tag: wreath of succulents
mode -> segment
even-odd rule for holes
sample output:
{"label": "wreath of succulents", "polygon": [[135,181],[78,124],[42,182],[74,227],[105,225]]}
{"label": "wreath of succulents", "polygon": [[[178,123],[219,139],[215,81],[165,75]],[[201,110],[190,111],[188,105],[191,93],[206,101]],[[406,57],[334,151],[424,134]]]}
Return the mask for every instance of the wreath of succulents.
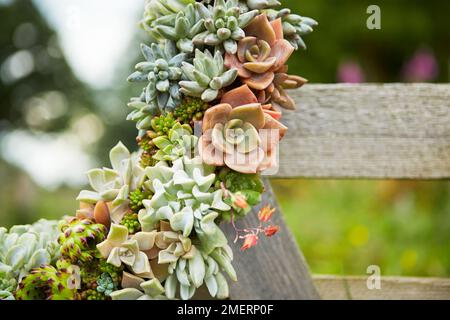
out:
{"label": "wreath of succulents", "polygon": [[[211,297],[222,299],[229,297],[229,280],[237,281],[239,275],[233,267],[233,249],[218,224],[223,221],[233,224],[236,231],[236,241],[242,241],[241,251],[257,245],[259,236],[271,237],[279,228],[270,222],[275,210],[260,202],[264,188],[260,173],[276,165],[276,147],[287,129],[280,121],[284,109],[295,109],[295,104],[287,91],[301,86],[306,82],[305,78],[288,74],[287,62],[294,50],[306,47],[302,37],[311,32],[317,23],[312,19],[291,13],[289,9],[281,9],[278,0],[147,0],[141,26],[148,34],[148,44],[141,44],[143,59],[127,80],[143,84],[142,94],[130,100],[128,120],[136,122],[139,151],[132,153],[120,142],[109,152],[111,167],[91,170],[87,173],[91,189],[81,191],[77,199],[81,205],[74,216],[66,216],[60,221],[41,220],[32,225],[15,226],[9,229],[0,228],[0,299],[66,299],[111,300],[191,299],[200,287],[205,286]],[[261,225],[254,228],[241,229],[235,228],[235,220],[245,216],[256,204],[262,207],[257,214]]]}

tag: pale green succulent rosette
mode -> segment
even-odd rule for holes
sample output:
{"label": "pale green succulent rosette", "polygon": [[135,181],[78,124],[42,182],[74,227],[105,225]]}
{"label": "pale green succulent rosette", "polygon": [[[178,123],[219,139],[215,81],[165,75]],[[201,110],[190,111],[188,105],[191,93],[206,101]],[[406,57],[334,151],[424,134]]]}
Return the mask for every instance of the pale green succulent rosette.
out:
{"label": "pale green succulent rosette", "polygon": [[147,232],[139,232],[129,238],[128,227],[122,225],[112,224],[108,235],[106,239],[97,245],[97,248],[103,258],[107,259],[107,262],[118,268],[123,265],[127,266],[135,275],[145,278],[149,278],[152,277],[151,269],[147,255],[142,251],[150,249],[150,244],[154,242],[154,234]]}
{"label": "pale green succulent rosette", "polygon": [[145,29],[151,34],[159,39],[168,39],[175,42],[177,47],[181,52],[192,53],[194,50],[194,44],[192,40],[194,37],[205,30],[204,20],[200,15],[193,4],[190,4],[185,7],[183,11],[179,11],[177,14],[173,14],[161,17],[153,21],[150,25],[146,24]]}
{"label": "pale green succulent rosette", "polygon": [[[152,43],[150,47],[143,44],[141,46],[142,53],[146,60],[137,64],[135,72],[128,77],[128,81],[133,82],[148,82],[145,88],[145,103],[149,105],[150,113],[154,113],[158,111],[164,113],[168,111],[172,111],[180,104],[181,96],[178,83],[182,78],[182,73],[181,66],[182,62],[188,60],[187,54],[179,52],[174,42],[170,41],[166,41],[162,43]],[[139,114],[138,112],[132,113],[128,117],[128,119],[135,120]]]}
{"label": "pale green succulent rosette", "polygon": [[[211,166],[204,165],[198,157],[191,159],[184,157],[174,161],[172,167],[161,161],[154,167],[150,167],[146,168],[146,174],[149,179],[145,184],[154,194],[150,200],[143,200],[144,208],[139,213],[139,219],[143,231],[152,231],[160,220],[166,220],[170,221],[171,228],[175,231],[181,231],[184,236],[189,236],[194,227],[194,220],[198,223],[205,220],[206,233],[210,235],[217,234],[217,239],[210,239],[221,246],[225,238],[219,228],[209,228],[211,216],[218,213],[215,211],[226,211],[230,210],[230,206],[223,202],[223,190],[209,191],[215,180],[215,175]],[[203,224],[196,226],[201,229]]]}
{"label": "pale green succulent rosette", "polygon": [[202,248],[196,249],[193,254],[189,259],[183,258],[179,258],[176,262],[172,262],[169,266],[169,274],[165,280],[164,286],[165,292],[165,296],[170,299],[176,298],[178,290],[181,299],[186,300],[190,299],[194,296],[196,289],[205,284],[211,296],[220,299],[226,299],[229,295],[229,289],[227,281],[222,272],[226,272],[233,281],[237,281],[236,273],[231,264],[233,257],[231,249],[227,244],[221,248],[217,248],[210,254],[206,254]]}
{"label": "pale green succulent rosette", "polygon": [[198,288],[205,283],[212,297],[225,298],[228,294],[228,285],[221,271],[226,272],[233,281],[237,279],[235,271],[231,264],[232,252],[222,231],[215,222],[221,212],[230,210],[230,206],[224,202],[222,190],[210,191],[215,179],[214,168],[203,164],[199,158],[191,159],[184,157],[174,161],[171,168],[164,162],[160,162],[154,167],[146,167],[146,174],[149,179],[146,183],[152,184],[147,187],[155,193],[151,199],[142,201],[145,207],[139,213],[139,218],[143,231],[150,231],[155,229],[161,220],[169,221],[171,229],[184,237],[191,237],[195,234],[194,242],[198,242],[197,246],[183,249],[182,241],[179,246],[171,245],[165,250],[160,252],[158,263],[169,263],[169,274],[164,284],[166,296],[171,299],[175,297],[179,287],[179,294],[182,299],[190,299]]}
{"label": "pale green succulent rosette", "polygon": [[238,0],[216,0],[213,6],[200,3],[196,3],[196,7],[200,14],[204,20],[204,25],[207,31],[200,33],[193,38],[194,45],[201,45],[214,46],[217,50],[226,52],[230,54],[235,54],[237,51],[237,42],[245,37],[244,28],[248,25],[253,18],[257,16],[259,12],[258,10],[254,10],[243,13],[241,11]]}
{"label": "pale green succulent rosette", "polygon": [[189,4],[194,4],[196,0],[146,0],[146,3],[144,11],[144,16],[141,22],[141,25],[144,30],[147,31],[152,40],[156,41],[162,37],[162,36],[154,27],[159,24],[155,21],[161,18],[168,20],[174,19],[179,12],[184,12]]}
{"label": "pale green succulent rosette", "polygon": [[14,298],[12,293],[16,288],[17,284],[22,278],[28,274],[31,269],[54,262],[59,258],[59,246],[57,239],[59,234],[58,229],[58,221],[52,221],[42,219],[32,225],[21,225],[13,226],[9,231],[5,228],[0,228],[0,299],[6,299],[11,300]]}
{"label": "pale green succulent rosette", "polygon": [[198,138],[193,135],[193,131],[191,126],[187,124],[182,125],[177,122],[169,132],[168,136],[162,136],[152,139],[153,142],[159,150],[153,157],[155,159],[161,161],[174,161],[185,156],[190,157],[193,150],[197,144]]}
{"label": "pale green succulent rosette", "polygon": [[218,98],[222,89],[232,84],[237,77],[237,69],[233,68],[228,70],[224,65],[224,60],[222,54],[218,51],[215,52],[214,56],[207,50],[203,52],[197,49],[195,52],[195,57],[192,64],[187,62],[183,62],[181,67],[184,74],[190,81],[180,81],[180,92],[186,95],[194,97],[199,97],[206,102],[210,102]]}
{"label": "pale green succulent rosette", "polygon": [[120,142],[110,151],[110,161],[113,168],[93,169],[87,172],[89,182],[94,191],[82,190],[76,199],[82,202],[95,204],[99,201],[104,201],[110,204],[110,212],[111,220],[116,223],[120,222],[124,214],[128,211],[129,201],[129,193],[142,187],[145,177],[144,169],[139,165],[139,156],[135,153],[130,153],[128,149]]}

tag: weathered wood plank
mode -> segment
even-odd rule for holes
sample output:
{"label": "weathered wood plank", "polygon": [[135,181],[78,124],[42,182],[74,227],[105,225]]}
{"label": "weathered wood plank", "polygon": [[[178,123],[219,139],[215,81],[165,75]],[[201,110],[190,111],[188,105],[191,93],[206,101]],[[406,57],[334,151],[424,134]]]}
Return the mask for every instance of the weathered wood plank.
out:
{"label": "weathered wood plank", "polygon": [[[233,263],[238,273],[238,282],[230,284],[230,298],[234,300],[251,299],[319,299],[318,294],[312,282],[305,260],[285,223],[269,183],[266,182],[266,191],[263,198],[262,204],[268,204],[278,209],[272,221],[281,227],[280,232],[269,239],[261,236],[257,247],[243,252],[239,251],[237,246],[233,246],[235,257]],[[238,228],[254,227],[259,224],[257,216],[260,206],[258,206],[242,220],[237,221]],[[230,243],[235,239],[235,232],[231,225],[224,223],[223,228]]]}
{"label": "weathered wood plank", "polygon": [[312,278],[322,299],[333,300],[412,300],[450,300],[450,279],[436,278],[395,277],[381,277],[381,289],[368,290],[366,283],[367,277],[361,276],[340,276],[316,275]]}
{"label": "weathered wood plank", "polygon": [[298,110],[285,112],[283,121],[290,128],[280,147],[280,169],[276,177],[281,178],[307,177],[316,178],[412,178],[427,179],[450,178],[450,84],[365,84],[355,85],[334,84],[308,85],[291,93],[298,105]]}

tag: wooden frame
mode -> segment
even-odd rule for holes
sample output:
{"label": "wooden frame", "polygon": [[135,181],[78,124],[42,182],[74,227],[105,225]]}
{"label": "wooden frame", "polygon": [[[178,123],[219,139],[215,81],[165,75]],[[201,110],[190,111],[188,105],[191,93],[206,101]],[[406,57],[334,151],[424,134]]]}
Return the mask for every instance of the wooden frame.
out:
{"label": "wooden frame", "polygon": [[[275,178],[357,178],[384,179],[450,179],[450,84],[362,84],[358,85],[326,84],[321,85],[308,85],[291,93],[298,105],[298,111],[285,111],[284,118],[289,130],[280,147],[280,169]],[[274,222],[281,226],[281,232],[269,240],[263,239],[256,250],[250,250],[244,253],[236,252],[235,265],[238,271],[239,281],[231,286],[231,299],[318,299],[319,295],[315,287],[302,254],[284,222],[270,185],[267,180],[263,204],[269,203],[279,210]],[[243,225],[257,225],[256,207],[243,221],[238,222]],[[225,231],[231,242],[235,237],[233,228],[226,224]]]}

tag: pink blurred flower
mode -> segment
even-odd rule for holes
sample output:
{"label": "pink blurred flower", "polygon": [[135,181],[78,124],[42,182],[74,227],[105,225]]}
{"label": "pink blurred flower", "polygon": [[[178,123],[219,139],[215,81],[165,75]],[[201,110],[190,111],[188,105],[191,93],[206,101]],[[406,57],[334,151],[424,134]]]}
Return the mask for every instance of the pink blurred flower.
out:
{"label": "pink blurred flower", "polygon": [[347,83],[361,83],[365,81],[365,77],[364,73],[362,69],[358,63],[353,61],[347,61],[342,63],[341,63],[338,69],[337,78],[338,82]]}
{"label": "pink blurred flower", "polygon": [[413,82],[417,82],[432,81],[436,79],[439,73],[439,68],[436,59],[434,55],[430,50],[424,49],[419,49],[410,60],[406,62],[403,68],[403,77],[405,81]]}

